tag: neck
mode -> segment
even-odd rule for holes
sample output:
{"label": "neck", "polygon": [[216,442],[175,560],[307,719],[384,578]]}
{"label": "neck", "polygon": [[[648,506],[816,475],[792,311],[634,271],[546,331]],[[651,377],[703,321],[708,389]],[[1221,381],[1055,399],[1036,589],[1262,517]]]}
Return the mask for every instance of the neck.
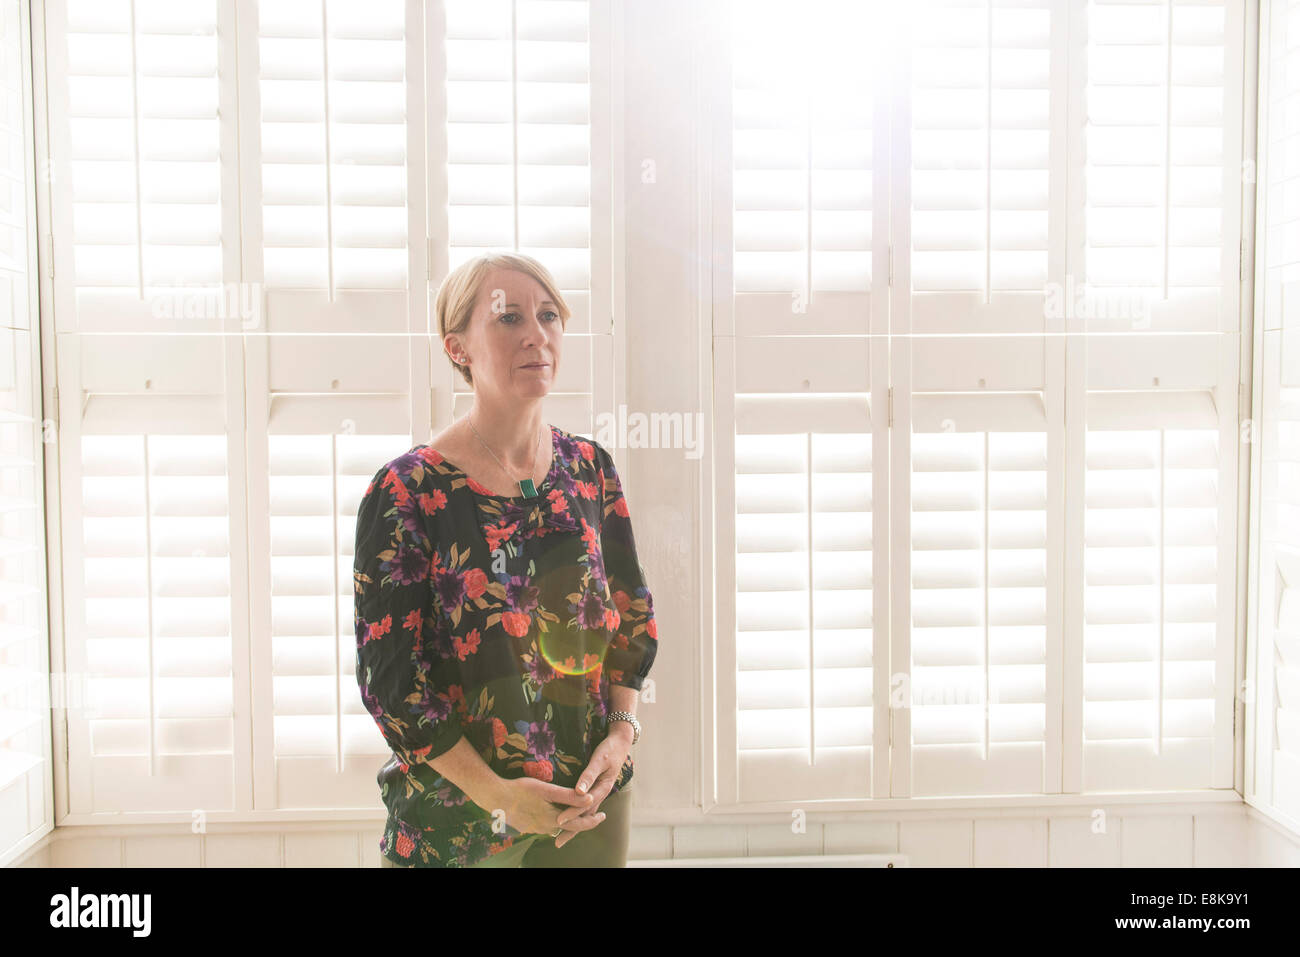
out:
{"label": "neck", "polygon": [[[496,404],[477,395],[468,414],[478,435],[507,466],[515,466],[520,471],[526,471],[544,450],[540,436],[542,428],[542,399],[514,401],[509,405]],[[470,431],[471,441],[474,434]]]}

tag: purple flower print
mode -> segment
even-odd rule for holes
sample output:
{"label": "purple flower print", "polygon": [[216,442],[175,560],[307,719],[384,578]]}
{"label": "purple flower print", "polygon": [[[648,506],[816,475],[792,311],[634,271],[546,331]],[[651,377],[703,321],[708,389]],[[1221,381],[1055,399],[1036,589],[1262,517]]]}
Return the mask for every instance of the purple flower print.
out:
{"label": "purple flower print", "polygon": [[562,490],[571,498],[576,497],[578,493],[577,488],[577,479],[567,470],[560,470],[553,486]]}
{"label": "purple flower print", "polygon": [[361,695],[364,703],[368,711],[376,721],[382,721],[384,716],[383,710],[376,696],[371,693],[368,685],[361,685]]}
{"label": "purple flower print", "polygon": [[541,685],[554,679],[557,673],[543,655],[538,654],[533,657],[529,665],[528,674],[535,684]]}
{"label": "purple flower print", "polygon": [[391,561],[381,564],[381,569],[390,573],[392,581],[396,584],[403,585],[413,584],[425,580],[429,572],[429,563],[426,557],[416,549],[404,546],[400,546]]}
{"label": "purple flower print", "polygon": [[539,589],[531,584],[529,580],[522,576],[512,576],[506,586],[506,596],[512,610],[527,614],[531,612],[538,604]]}
{"label": "purple flower print", "polygon": [[589,591],[584,595],[576,609],[579,627],[585,630],[594,630],[603,628],[606,608],[600,595]]}
{"label": "purple flower print", "polygon": [[577,440],[561,434],[556,434],[556,446],[562,459],[566,460],[571,460],[580,455]]}
{"label": "purple flower print", "polygon": [[450,611],[459,607],[464,599],[466,588],[462,574],[453,570],[441,572],[437,577],[437,588],[444,607]]}
{"label": "purple flower print", "polygon": [[445,806],[459,806],[466,803],[467,797],[460,788],[444,778],[439,778],[435,791],[438,801]]}
{"label": "purple flower print", "polygon": [[537,760],[548,760],[555,752],[555,737],[553,732],[545,721],[531,723],[524,727],[525,722],[519,721],[516,726],[524,732],[529,749],[533,758]]}
{"label": "purple flower print", "polygon": [[432,691],[430,687],[426,684],[424,697],[415,710],[421,713],[430,720],[434,722],[444,720],[450,716],[452,706],[450,701]]}
{"label": "purple flower print", "polygon": [[605,570],[603,566],[603,561],[591,561],[586,564],[591,573],[591,586],[597,595],[604,595],[607,589],[607,578]]}

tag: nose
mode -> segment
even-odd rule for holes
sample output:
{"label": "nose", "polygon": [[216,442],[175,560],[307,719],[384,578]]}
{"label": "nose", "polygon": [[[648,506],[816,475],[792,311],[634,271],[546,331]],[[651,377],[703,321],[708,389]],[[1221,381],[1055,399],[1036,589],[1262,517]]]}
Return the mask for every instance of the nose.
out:
{"label": "nose", "polygon": [[547,327],[536,313],[532,313],[530,318],[524,325],[524,345],[534,345],[547,342],[548,333]]}

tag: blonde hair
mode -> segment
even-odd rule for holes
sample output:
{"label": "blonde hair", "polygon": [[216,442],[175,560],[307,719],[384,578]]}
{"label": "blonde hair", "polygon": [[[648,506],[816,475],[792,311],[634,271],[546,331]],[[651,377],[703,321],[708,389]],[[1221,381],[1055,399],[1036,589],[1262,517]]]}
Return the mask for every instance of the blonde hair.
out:
{"label": "blonde hair", "polygon": [[[513,252],[488,252],[466,261],[451,271],[440,285],[435,301],[435,310],[441,339],[450,334],[464,332],[469,326],[482,282],[490,270],[497,267],[524,273],[537,280],[554,303],[565,328],[572,312],[559,292],[552,274],[537,260],[524,254]],[[448,355],[448,359],[469,385],[473,384],[469,366],[457,362]]]}

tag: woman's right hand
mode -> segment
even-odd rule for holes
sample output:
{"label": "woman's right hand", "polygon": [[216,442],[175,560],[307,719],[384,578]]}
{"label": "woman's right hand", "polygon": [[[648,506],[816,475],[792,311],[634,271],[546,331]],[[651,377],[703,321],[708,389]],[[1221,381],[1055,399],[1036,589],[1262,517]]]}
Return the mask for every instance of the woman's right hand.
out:
{"label": "woman's right hand", "polygon": [[581,794],[571,787],[563,787],[526,776],[517,778],[503,779],[499,792],[499,808],[505,813],[505,824],[525,834],[538,834],[553,835],[559,825],[556,819],[570,807],[579,808],[577,812],[569,812],[563,825],[567,830],[578,831],[592,829],[604,820],[604,814],[586,815],[581,812],[589,807],[594,799],[590,794]]}

